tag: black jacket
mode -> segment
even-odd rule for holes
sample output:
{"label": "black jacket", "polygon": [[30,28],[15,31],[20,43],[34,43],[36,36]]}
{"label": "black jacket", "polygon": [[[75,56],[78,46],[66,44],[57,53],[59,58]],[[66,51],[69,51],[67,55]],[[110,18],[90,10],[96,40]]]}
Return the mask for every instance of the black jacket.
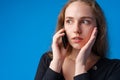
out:
{"label": "black jacket", "polygon": [[[88,72],[87,70],[87,73],[82,74],[75,76],[74,75],[74,80],[120,80],[120,60],[114,59],[101,58]],[[63,74],[62,76],[62,71],[61,73],[57,73],[50,69],[49,66],[52,59],[48,54],[49,53],[45,53],[41,58],[38,68],[36,73],[35,80],[65,80]]]}

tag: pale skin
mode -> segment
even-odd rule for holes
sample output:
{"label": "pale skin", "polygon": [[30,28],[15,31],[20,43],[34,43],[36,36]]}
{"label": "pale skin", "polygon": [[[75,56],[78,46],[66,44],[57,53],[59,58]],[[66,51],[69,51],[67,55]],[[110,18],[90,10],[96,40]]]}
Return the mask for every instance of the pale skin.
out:
{"label": "pale skin", "polygon": [[[83,2],[77,1],[72,3],[71,3],[66,9],[65,13],[64,28],[58,31],[53,37],[52,49],[53,51],[53,60],[51,62],[49,67],[54,71],[60,73],[61,69],[63,72],[63,74],[66,80],[73,80],[73,77],[77,75],[79,75],[85,73],[98,61],[99,57],[96,56],[92,54],[91,50],[93,45],[94,45],[95,39],[96,41],[97,31],[96,22],[90,6],[89,6]],[[62,44],[61,46],[62,42],[61,37],[65,35],[64,31],[66,32],[68,39],[69,43],[72,47],[73,48],[72,51],[69,56],[66,56],[67,50],[66,48],[65,50]]]}

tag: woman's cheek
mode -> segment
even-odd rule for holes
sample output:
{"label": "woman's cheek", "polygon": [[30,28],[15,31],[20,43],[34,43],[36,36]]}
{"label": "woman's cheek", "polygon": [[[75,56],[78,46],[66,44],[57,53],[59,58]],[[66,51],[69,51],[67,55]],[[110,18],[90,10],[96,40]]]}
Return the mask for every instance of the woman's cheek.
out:
{"label": "woman's cheek", "polygon": [[90,29],[86,31],[86,40],[88,41],[90,39],[93,29],[94,28],[90,28]]}

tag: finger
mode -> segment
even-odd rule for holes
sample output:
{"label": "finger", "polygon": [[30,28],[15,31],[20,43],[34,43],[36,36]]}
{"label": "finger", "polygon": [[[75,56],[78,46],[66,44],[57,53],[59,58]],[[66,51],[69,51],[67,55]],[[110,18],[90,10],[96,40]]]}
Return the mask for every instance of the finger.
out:
{"label": "finger", "polygon": [[55,33],[58,34],[62,33],[66,30],[63,28],[61,29],[57,32]]}
{"label": "finger", "polygon": [[94,27],[93,31],[89,40],[86,45],[90,45],[88,46],[92,47],[96,39],[97,35],[97,27]]}
{"label": "finger", "polygon": [[58,31],[53,37],[53,41],[56,42],[60,39],[60,37],[64,36],[65,34],[64,29],[62,29]]}

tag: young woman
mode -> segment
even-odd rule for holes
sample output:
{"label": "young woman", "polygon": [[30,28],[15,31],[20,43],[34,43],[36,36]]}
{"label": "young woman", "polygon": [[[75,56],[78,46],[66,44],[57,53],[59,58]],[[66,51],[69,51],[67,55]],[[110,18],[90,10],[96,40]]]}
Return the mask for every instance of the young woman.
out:
{"label": "young woman", "polygon": [[[106,29],[106,25],[105,18],[101,9],[97,2],[94,0],[70,0],[64,7],[61,12],[58,19],[57,31],[53,37],[52,47],[52,51],[50,52],[45,53],[42,57],[40,61],[36,75],[35,80],[120,80],[120,75],[119,77],[120,71],[120,61],[118,60],[112,60],[105,58],[105,56],[107,48]],[[64,42],[63,37],[67,36],[67,42]]]}

